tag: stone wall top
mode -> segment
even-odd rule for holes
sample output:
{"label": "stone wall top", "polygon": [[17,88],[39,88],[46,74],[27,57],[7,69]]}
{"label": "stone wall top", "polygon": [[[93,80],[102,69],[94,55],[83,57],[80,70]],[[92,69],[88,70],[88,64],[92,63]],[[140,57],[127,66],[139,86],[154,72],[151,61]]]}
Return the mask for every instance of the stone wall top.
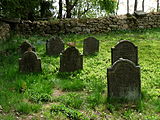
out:
{"label": "stone wall top", "polygon": [[100,33],[107,32],[115,30],[123,30],[138,29],[151,28],[160,27],[160,12],[158,13],[148,13],[144,16],[129,15],[125,15],[115,16],[114,15],[105,17],[98,18],[94,18],[74,19],[65,19],[49,21],[36,21],[32,22],[30,21],[22,21],[22,23],[18,24],[17,28],[16,30],[24,34],[31,34],[35,33],[42,34],[52,34],[50,35],[58,34],[79,33],[77,34],[96,33]]}

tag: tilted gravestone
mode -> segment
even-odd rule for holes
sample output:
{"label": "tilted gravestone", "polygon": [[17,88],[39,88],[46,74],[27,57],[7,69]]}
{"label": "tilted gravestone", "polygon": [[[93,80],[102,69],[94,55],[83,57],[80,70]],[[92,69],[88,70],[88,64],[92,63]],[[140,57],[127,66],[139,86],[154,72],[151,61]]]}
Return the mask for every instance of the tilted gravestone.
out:
{"label": "tilted gravestone", "polygon": [[107,69],[107,73],[108,89],[108,97],[111,98],[125,99],[129,100],[134,101],[140,98],[141,94],[141,88],[140,71],[140,67],[135,65],[132,61],[125,59],[120,58],[120,59],[115,62],[112,66],[112,67]]}
{"label": "tilted gravestone", "polygon": [[27,48],[31,48],[33,49],[31,50],[35,52],[35,47],[32,45],[30,45],[32,44],[27,41],[24,41],[20,46],[20,51],[22,55],[29,49]]}
{"label": "tilted gravestone", "polygon": [[83,55],[80,54],[78,50],[74,47],[68,47],[62,54],[61,56],[60,54],[60,70],[58,71],[63,72],[73,72],[80,69],[83,69]]}
{"label": "tilted gravestone", "polygon": [[41,59],[38,58],[35,52],[31,51],[27,51],[23,54],[22,58],[19,59],[19,71],[22,72],[26,72],[24,73],[31,72],[41,72],[42,71],[41,64]]}
{"label": "tilted gravestone", "polygon": [[112,65],[120,58],[122,58],[130,60],[136,64],[137,66],[138,64],[138,50],[137,46],[136,46],[131,42],[127,40],[123,40],[121,41],[113,48],[111,48],[111,59]]}
{"label": "tilted gravestone", "polygon": [[83,54],[85,55],[96,54],[94,53],[99,52],[99,40],[95,39],[97,38],[91,37],[87,37],[89,38],[84,39],[83,44]]}
{"label": "tilted gravestone", "polygon": [[55,56],[60,55],[60,54],[64,49],[64,43],[61,38],[57,37],[54,37],[50,38],[50,39],[46,41],[46,51],[47,55],[51,56]]}

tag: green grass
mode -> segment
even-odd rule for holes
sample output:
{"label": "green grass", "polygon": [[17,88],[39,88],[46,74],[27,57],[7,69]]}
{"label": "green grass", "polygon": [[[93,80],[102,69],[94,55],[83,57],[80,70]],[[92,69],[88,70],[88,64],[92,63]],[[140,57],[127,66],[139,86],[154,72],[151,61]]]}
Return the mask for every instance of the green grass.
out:
{"label": "green grass", "polygon": [[[0,51],[6,51],[2,54],[0,54],[0,104],[2,107],[0,114],[0,119],[13,120],[17,117],[17,111],[20,115],[18,117],[23,118],[27,118],[29,115],[36,119],[40,119],[41,114],[46,119],[58,119],[62,120],[69,119],[80,116],[81,116],[85,119],[112,119],[110,120],[119,119],[136,120],[140,119],[145,120],[160,120],[160,45],[160,29],[149,29],[151,30],[127,31],[120,31],[102,34],[95,34],[77,35],[73,34],[69,35],[61,35],[61,37],[65,42],[76,41],[77,47],[82,54],[83,48],[83,39],[90,36],[96,37],[100,42],[100,52],[95,55],[89,56],[84,56],[83,67],[85,69],[71,73],[58,73],[60,57],[50,57],[45,54],[45,41],[50,37],[44,37],[35,35],[33,36],[27,36],[15,35],[10,38],[7,42],[0,46]],[[138,46],[139,63],[141,67],[141,78],[142,100],[135,104],[112,104],[107,101],[107,84],[106,73],[107,68],[111,66],[111,47],[115,46],[119,40],[129,40]],[[18,53],[18,46],[25,40],[30,41],[36,48],[37,54],[41,59],[43,72],[38,74],[24,74],[18,72],[18,58],[20,57]],[[59,91],[59,94],[54,92]],[[70,118],[66,115],[72,116]]]}
{"label": "green grass", "polygon": [[21,114],[28,114],[34,112],[38,112],[38,111],[41,107],[41,105],[28,103],[26,102],[20,102],[16,107],[17,109],[15,110]]}
{"label": "green grass", "polygon": [[68,107],[75,108],[76,109],[80,109],[80,108],[82,105],[84,101],[83,102],[82,96],[78,95],[80,94],[72,93],[70,93],[59,97],[57,100],[57,101],[62,103]]}

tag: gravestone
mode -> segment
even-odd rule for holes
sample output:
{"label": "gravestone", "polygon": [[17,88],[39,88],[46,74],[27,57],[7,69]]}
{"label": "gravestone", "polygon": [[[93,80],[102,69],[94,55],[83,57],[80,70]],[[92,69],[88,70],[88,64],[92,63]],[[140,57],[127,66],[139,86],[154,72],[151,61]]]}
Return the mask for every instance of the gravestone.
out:
{"label": "gravestone", "polygon": [[125,59],[120,58],[120,59],[115,62],[112,66],[112,67],[107,69],[107,73],[108,89],[108,97],[111,98],[131,100],[131,101],[138,100],[140,98],[141,94],[141,88],[140,71],[140,67],[135,65],[132,61]]}
{"label": "gravestone", "polygon": [[20,51],[22,55],[29,49],[27,48],[31,48],[33,49],[31,50],[35,52],[35,47],[32,45],[30,45],[32,44],[27,41],[24,41],[20,46]]}
{"label": "gravestone", "polygon": [[121,41],[113,48],[111,48],[111,59],[112,65],[120,58],[122,58],[130,60],[136,64],[137,66],[138,64],[138,50],[137,46],[136,46],[131,42],[127,40],[123,40]]}
{"label": "gravestone", "polygon": [[46,51],[47,55],[51,56],[55,56],[60,55],[60,54],[64,49],[64,42],[60,39],[62,38],[57,37],[54,37],[50,38],[50,39],[46,41]]}
{"label": "gravestone", "polygon": [[41,72],[42,71],[41,64],[41,59],[38,58],[35,52],[31,51],[27,51],[23,54],[22,58],[19,59],[19,71],[22,72],[26,73],[31,72]]}
{"label": "gravestone", "polygon": [[60,54],[60,72],[73,72],[80,69],[83,69],[83,55],[80,54],[78,50],[74,47],[68,47],[62,54],[61,56]]}
{"label": "gravestone", "polygon": [[84,39],[83,44],[83,53],[84,55],[95,54],[97,52],[99,52],[99,40],[95,39],[97,38],[91,37],[87,37],[89,38]]}

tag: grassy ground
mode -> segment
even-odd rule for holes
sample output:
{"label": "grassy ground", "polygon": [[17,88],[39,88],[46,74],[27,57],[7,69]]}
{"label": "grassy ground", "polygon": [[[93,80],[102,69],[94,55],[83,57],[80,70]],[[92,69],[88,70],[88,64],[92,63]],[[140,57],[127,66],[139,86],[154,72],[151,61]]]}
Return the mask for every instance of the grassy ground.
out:
{"label": "grassy ground", "polygon": [[[25,119],[25,120],[32,119],[61,119],[59,120],[73,119],[77,120],[80,119],[107,120],[105,119],[114,120],[121,119],[132,120],[136,120],[140,119],[145,120],[160,120],[160,45],[160,29],[150,29],[152,30],[134,31],[121,31],[104,34],[86,35],[60,35],[65,42],[72,41],[77,41],[77,47],[82,54],[82,43],[83,39],[89,36],[93,36],[100,40],[100,51],[97,55],[84,57],[84,69],[73,73],[58,73],[59,65],[59,57],[50,57],[45,54],[45,41],[50,37],[32,36],[25,36],[15,35],[0,47],[0,51],[5,50],[5,52],[1,52],[0,59],[0,119],[4,120]],[[142,99],[136,104],[112,104],[107,101],[107,90],[106,69],[111,66],[111,47],[115,46],[119,40],[129,40],[139,47],[139,63],[141,67],[142,95]],[[23,74],[18,72],[18,58],[20,57],[17,52],[17,47],[25,40],[29,40],[36,48],[37,54],[41,59],[43,72],[39,74]]]}

